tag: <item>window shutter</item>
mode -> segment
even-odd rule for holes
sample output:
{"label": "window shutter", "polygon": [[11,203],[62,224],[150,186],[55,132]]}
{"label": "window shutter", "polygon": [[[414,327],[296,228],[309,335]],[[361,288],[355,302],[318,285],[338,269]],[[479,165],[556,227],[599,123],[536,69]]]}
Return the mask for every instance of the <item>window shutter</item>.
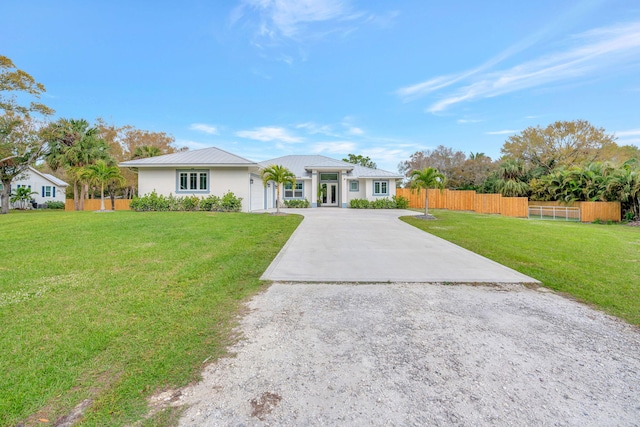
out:
{"label": "window shutter", "polygon": [[42,197],[45,197],[45,186],[42,186]]}
{"label": "window shutter", "polygon": [[54,185],[52,188],[52,197],[55,198],[56,196],[56,188]]}

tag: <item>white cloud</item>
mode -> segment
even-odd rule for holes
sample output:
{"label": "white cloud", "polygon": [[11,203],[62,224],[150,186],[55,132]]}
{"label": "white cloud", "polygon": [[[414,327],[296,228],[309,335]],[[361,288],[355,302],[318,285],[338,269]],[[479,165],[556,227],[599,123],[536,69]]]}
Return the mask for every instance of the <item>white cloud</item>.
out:
{"label": "white cloud", "polygon": [[459,119],[458,118],[457,123],[461,124],[472,123],[478,123],[483,121],[484,120],[474,119]]}
{"label": "white cloud", "polygon": [[320,125],[316,123],[312,122],[306,122],[295,125],[296,129],[304,129],[307,133],[312,135],[315,134],[319,134],[332,135],[332,127],[329,125]]}
{"label": "white cloud", "polygon": [[497,135],[514,134],[520,132],[517,130],[499,130],[501,131],[497,131],[485,132],[485,134],[490,135]]}
{"label": "white cloud", "polygon": [[320,153],[343,154],[347,154],[354,151],[356,147],[355,143],[347,141],[332,141],[328,142],[319,142],[314,144],[311,151],[314,153]]}
{"label": "white cloud", "polygon": [[615,135],[619,137],[640,136],[640,129],[631,129],[633,130],[619,131],[615,132]]}
{"label": "white cloud", "polygon": [[277,141],[287,143],[293,143],[302,142],[302,138],[293,136],[288,134],[286,129],[279,127],[260,127],[253,130],[240,131],[236,132],[237,136],[244,138],[262,141]]}
{"label": "white cloud", "polygon": [[194,130],[200,131],[208,134],[217,135],[219,132],[217,127],[216,126],[200,123],[195,123],[190,125],[189,129]]}
{"label": "white cloud", "polygon": [[542,86],[564,80],[588,79],[610,73],[625,66],[640,64],[640,22],[632,22],[592,30],[575,36],[566,41],[567,49],[548,54],[503,70],[488,71],[514,52],[521,51],[523,46],[529,46],[529,42],[517,46],[490,60],[476,68],[466,72],[435,77],[418,84],[399,89],[395,92],[405,101],[453,86],[440,100],[430,105],[426,111],[434,113],[441,111],[461,102],[497,96],[526,89]]}
{"label": "white cloud", "polygon": [[260,21],[258,35],[268,37],[273,39],[282,36],[288,38],[293,38],[297,36],[310,24],[331,21],[345,21],[357,19],[361,14],[354,12],[348,0],[244,0],[241,5],[233,11],[230,18],[233,25],[243,17],[247,8],[257,11],[260,16]]}
{"label": "white cloud", "polygon": [[347,133],[351,135],[355,135],[356,136],[365,134],[364,133],[364,131],[360,128],[353,126],[355,127],[352,127],[348,128]]}

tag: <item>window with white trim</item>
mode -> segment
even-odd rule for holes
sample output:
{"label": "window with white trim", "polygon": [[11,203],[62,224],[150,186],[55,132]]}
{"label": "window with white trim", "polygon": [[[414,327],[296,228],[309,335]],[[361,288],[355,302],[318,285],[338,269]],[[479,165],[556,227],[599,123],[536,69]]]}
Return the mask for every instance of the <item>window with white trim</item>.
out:
{"label": "window with white trim", "polygon": [[388,195],[388,181],[374,181],[373,184],[373,195],[375,196],[379,196]]}
{"label": "window with white trim", "polygon": [[349,188],[351,192],[358,192],[359,190],[359,181],[352,180],[351,182],[350,180],[350,186]]}
{"label": "window with white trim", "polygon": [[303,198],[303,183],[301,182],[296,182],[295,188],[295,190],[291,184],[285,184],[284,191],[284,197],[287,198]]}
{"label": "window with white trim", "polygon": [[209,171],[183,171],[177,170],[177,187],[176,192],[204,192],[209,190]]}
{"label": "window with white trim", "polygon": [[50,186],[43,186],[42,192],[42,196],[45,197],[52,197],[52,187]]}

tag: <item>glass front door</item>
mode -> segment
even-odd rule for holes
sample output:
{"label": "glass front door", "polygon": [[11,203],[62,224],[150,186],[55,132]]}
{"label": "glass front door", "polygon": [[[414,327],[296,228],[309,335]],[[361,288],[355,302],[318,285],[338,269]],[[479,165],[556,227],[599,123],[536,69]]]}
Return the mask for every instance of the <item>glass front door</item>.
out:
{"label": "glass front door", "polygon": [[338,206],[338,194],[337,183],[323,183],[321,188],[325,189],[322,200],[322,204],[326,206]]}

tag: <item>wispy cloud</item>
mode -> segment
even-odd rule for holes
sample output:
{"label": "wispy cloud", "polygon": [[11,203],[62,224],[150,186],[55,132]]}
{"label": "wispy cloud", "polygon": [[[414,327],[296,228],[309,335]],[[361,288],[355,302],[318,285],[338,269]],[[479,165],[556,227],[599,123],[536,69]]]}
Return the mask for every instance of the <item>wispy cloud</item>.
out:
{"label": "wispy cloud", "polygon": [[483,121],[484,120],[476,119],[459,119],[458,118],[457,123],[461,124],[474,123],[478,123]]}
{"label": "wispy cloud", "polygon": [[453,86],[453,90],[445,91],[442,98],[428,107],[427,111],[433,113],[442,111],[458,103],[496,96],[566,80],[587,79],[610,72],[617,67],[640,64],[640,22],[633,22],[595,29],[574,36],[566,41],[567,49],[548,54],[503,70],[491,71],[497,64],[521,49],[518,45],[472,70],[457,74],[434,77],[424,82],[396,90],[397,95],[407,101]]}
{"label": "wispy cloud", "polygon": [[640,129],[630,129],[632,130],[618,131],[615,132],[616,136],[621,137],[637,136],[640,137]]}
{"label": "wispy cloud", "polygon": [[191,130],[195,130],[203,132],[209,134],[213,135],[217,135],[219,132],[217,127],[216,126],[200,123],[194,123],[189,126],[190,131]]}
{"label": "wispy cloud", "polygon": [[490,135],[497,135],[514,134],[520,132],[517,130],[498,130],[500,131],[495,131],[485,132],[485,134]]}
{"label": "wispy cloud", "polygon": [[230,18],[232,26],[252,11],[257,12],[259,17],[258,35],[269,39],[286,38],[297,38],[312,24],[331,22],[344,22],[362,18],[362,14],[354,10],[348,0],[243,0],[241,4],[233,10]]}
{"label": "wispy cloud", "polygon": [[313,145],[312,152],[317,153],[342,154],[347,154],[351,152],[355,151],[356,147],[355,143],[348,141],[329,141],[325,142],[319,142]]}
{"label": "wispy cloud", "polygon": [[300,142],[304,139],[288,134],[287,130],[281,127],[260,127],[253,130],[237,131],[236,135],[243,138],[251,139],[261,141],[277,141],[287,143],[295,143]]}

